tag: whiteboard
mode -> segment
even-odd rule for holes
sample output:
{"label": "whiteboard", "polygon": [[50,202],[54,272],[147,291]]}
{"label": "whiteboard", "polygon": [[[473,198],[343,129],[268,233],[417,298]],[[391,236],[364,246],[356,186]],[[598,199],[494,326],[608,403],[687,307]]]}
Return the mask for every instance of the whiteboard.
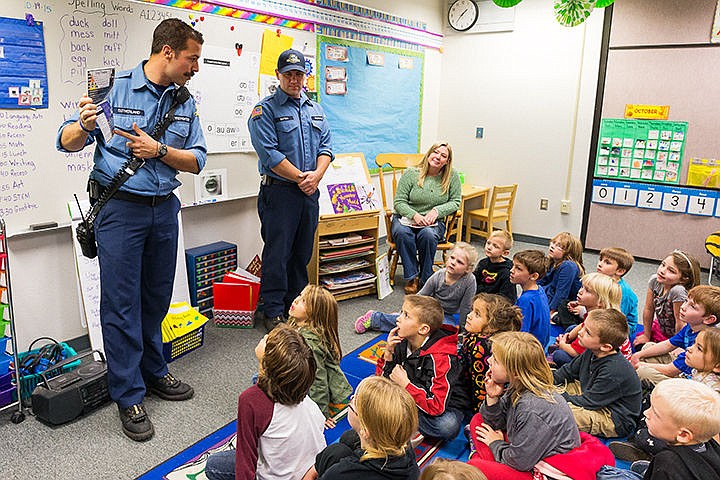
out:
{"label": "whiteboard", "polygon": [[[91,1],[45,0],[41,2],[28,2],[24,0],[1,0],[0,17],[23,18],[27,12],[43,24],[47,62],[49,105],[47,109],[24,110],[0,110],[0,150],[14,160],[0,167],[0,215],[5,219],[10,235],[27,232],[32,224],[55,222],[60,225],[68,225],[67,203],[75,192],[81,198],[86,198],[85,189],[88,175],[93,165],[93,148],[89,147],[80,152],[64,154],[55,150],[55,139],[59,125],[76,110],[78,100],[85,90],[85,68],[113,66],[120,70],[132,68],[140,61],[148,57],[154,28],[162,19],[174,17],[187,21],[194,14],[197,29],[204,34],[204,49],[214,55],[236,55],[235,44],[243,44],[242,56],[233,59],[232,72],[247,72],[252,66],[253,56],[260,52],[262,32],[267,28],[275,31],[278,27],[204,13],[202,22],[197,12],[129,0],[99,0]],[[227,169],[228,199],[256,195],[259,187],[256,156],[253,152],[212,144],[215,149],[232,153],[209,154],[206,169]],[[206,102],[234,109],[237,103],[237,82],[233,75],[224,75],[221,82],[216,76],[204,84],[200,75],[189,88],[201,92]],[[314,55],[315,33],[281,27],[282,34],[293,37],[293,48],[306,49]],[[193,204],[195,196],[194,175],[179,174],[183,185],[180,190],[184,205]],[[242,125],[242,119],[225,119],[224,123]],[[217,85],[224,87],[228,101],[224,102],[217,92],[223,92]]]}

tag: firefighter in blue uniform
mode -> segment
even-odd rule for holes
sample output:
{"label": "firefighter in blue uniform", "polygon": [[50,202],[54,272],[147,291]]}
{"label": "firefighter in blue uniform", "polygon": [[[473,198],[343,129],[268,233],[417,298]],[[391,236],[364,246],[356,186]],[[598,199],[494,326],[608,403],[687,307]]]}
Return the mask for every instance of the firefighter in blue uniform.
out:
{"label": "firefighter in blue uniform", "polygon": [[307,97],[303,90],[306,78],[305,58],[301,52],[290,49],[281,53],[278,59],[276,73],[280,85],[274,94],[265,98],[253,109],[248,124],[253,146],[259,157],[258,166],[262,178],[258,199],[258,212],[261,223],[261,234],[264,244],[262,255],[262,274],[260,294],[264,302],[264,324],[268,331],[283,321],[291,303],[308,282],[306,267],[311,257],[318,220],[318,185],[333,158],[329,126],[322,108]]}

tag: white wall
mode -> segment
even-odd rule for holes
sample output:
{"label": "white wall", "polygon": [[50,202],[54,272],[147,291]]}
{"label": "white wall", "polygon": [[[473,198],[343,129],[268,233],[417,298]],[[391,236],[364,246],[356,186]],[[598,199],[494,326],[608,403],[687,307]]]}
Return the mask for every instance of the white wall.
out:
{"label": "white wall", "polygon": [[[486,185],[519,183],[513,219],[513,232],[548,238],[564,230],[580,235],[586,175],[596,88],[603,19],[603,10],[596,10],[587,21],[585,50],[581,52],[584,27],[567,28],[559,25],[553,17],[552,3],[545,0],[525,0],[516,7],[515,29],[511,32],[476,34],[445,33],[438,129],[440,137],[448,140],[453,147],[456,167],[466,173],[466,183]],[[573,163],[570,167],[570,139],[581,55],[584,61]],[[560,201],[565,199],[568,170],[570,177],[569,198],[571,202],[571,214],[559,214]],[[549,198],[549,211],[539,211],[540,197]],[[475,139],[475,127],[484,127],[484,139]]]}
{"label": "white wall", "polygon": [[[40,336],[50,336],[60,340],[67,340],[87,334],[80,321],[80,302],[76,285],[76,275],[69,227],[28,235],[12,237],[9,241],[13,294],[18,346],[22,350],[26,350],[29,342]],[[184,239],[186,248],[221,240],[238,244],[238,259],[241,266],[246,265],[253,256],[261,252],[262,244],[260,237],[255,197],[210,205],[183,209]],[[425,58],[425,86],[421,138],[422,149],[431,143],[437,136],[439,95],[441,88],[441,54],[435,50],[427,50]],[[428,22],[431,31],[440,32],[442,28],[442,3],[435,0],[399,0],[392,2],[368,0],[354,3],[395,14]]]}

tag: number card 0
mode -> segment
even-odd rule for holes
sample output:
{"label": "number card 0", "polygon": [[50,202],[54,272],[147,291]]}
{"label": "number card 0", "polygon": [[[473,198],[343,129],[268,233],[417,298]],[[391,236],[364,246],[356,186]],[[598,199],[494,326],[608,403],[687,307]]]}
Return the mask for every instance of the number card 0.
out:
{"label": "number card 0", "polygon": [[592,201],[598,203],[613,204],[614,192],[615,188],[607,185],[610,182],[598,182],[593,184],[593,190]]}

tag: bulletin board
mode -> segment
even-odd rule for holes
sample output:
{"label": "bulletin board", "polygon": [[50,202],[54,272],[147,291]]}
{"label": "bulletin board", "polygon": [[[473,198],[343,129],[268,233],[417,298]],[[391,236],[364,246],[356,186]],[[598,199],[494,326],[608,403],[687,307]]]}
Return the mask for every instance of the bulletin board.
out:
{"label": "bulletin board", "polygon": [[[696,257],[705,268],[709,265],[709,258],[704,248],[704,239],[718,228],[717,206],[718,190],[688,184],[688,170],[693,158],[720,158],[720,138],[717,134],[717,108],[710,99],[720,98],[720,49],[710,43],[711,27],[717,5],[717,0],[698,0],[690,10],[680,2],[665,0],[650,2],[642,0],[624,0],[613,5],[607,43],[603,46],[607,54],[602,94],[598,97],[595,142],[590,161],[587,210],[584,219],[583,234],[586,247],[598,250],[608,246],[622,246],[638,257],[658,260],[677,247]],[[669,123],[686,122],[677,183],[671,186],[654,179],[606,177],[597,175],[599,153],[603,139],[614,136],[601,134],[603,119],[623,119],[625,104],[669,105]],[[603,187],[604,199],[598,196]]]}
{"label": "bulletin board", "polygon": [[417,152],[419,148],[422,107],[424,52],[374,45],[318,35],[318,60],[319,98],[332,130],[333,149],[338,152],[362,151],[371,171],[378,168],[375,160],[376,154],[391,152]]}
{"label": "bulletin board", "polygon": [[[263,32],[269,29],[291,37],[295,48],[307,48],[309,53],[315,52],[315,34],[310,31],[260,23],[130,0],[79,2],[63,0],[45,0],[41,2],[28,2],[24,0],[3,0],[0,4],[0,16],[24,22],[26,14],[42,28],[46,48],[44,56],[32,53],[47,64],[47,86],[42,82],[47,108],[9,109],[0,106],[0,215],[5,219],[10,235],[30,231],[30,225],[52,222],[62,225],[69,225],[68,202],[73,201],[73,192],[86,199],[86,182],[93,165],[93,148],[89,147],[78,153],[60,153],[54,146],[59,125],[76,110],[78,100],[85,91],[85,68],[115,67],[118,71],[135,67],[139,61],[148,57],[154,28],[163,19],[175,17],[189,22],[192,14],[195,27],[205,36],[201,72],[214,73],[210,77],[199,75],[187,85],[195,93],[202,116],[202,110],[220,112],[220,117],[208,118],[217,135],[208,135],[210,151],[230,153],[209,153],[206,169],[227,171],[227,199],[256,195],[259,187],[256,154],[250,151],[248,135],[242,133],[247,115],[259,96],[251,82],[253,77],[257,83],[257,59],[260,52]],[[186,205],[195,203],[195,183],[199,177],[180,173],[182,202]],[[6,58],[13,55],[12,48],[6,44],[3,51]],[[224,97],[214,96],[218,92],[226,92]],[[240,56],[235,45],[242,45]],[[3,28],[0,37],[8,36]]]}

